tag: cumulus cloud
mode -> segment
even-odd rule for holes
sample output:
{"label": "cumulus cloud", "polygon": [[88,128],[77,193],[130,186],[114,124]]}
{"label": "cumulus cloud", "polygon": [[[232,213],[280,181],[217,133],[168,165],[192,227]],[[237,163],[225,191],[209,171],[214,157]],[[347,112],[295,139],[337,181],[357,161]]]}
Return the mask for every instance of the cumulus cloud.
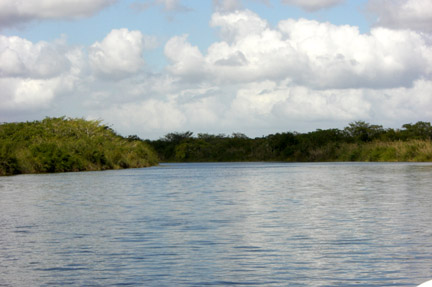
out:
{"label": "cumulus cloud", "polygon": [[[188,40],[187,35],[173,37],[166,43],[165,54],[171,64],[166,68],[170,75],[180,80],[171,82],[172,91],[177,91],[177,96],[158,102],[158,109],[177,107],[175,112],[187,129],[198,130],[205,124],[204,132],[226,130],[229,126],[253,136],[288,130],[310,130],[316,128],[336,127],[358,119],[385,124],[387,120],[394,125],[422,119],[432,113],[428,108],[432,104],[430,96],[432,81],[428,80],[432,72],[432,46],[425,35],[410,30],[393,30],[381,27],[373,29],[367,34],[361,34],[355,26],[340,26],[303,19],[281,21],[275,28],[251,11],[236,11],[231,13],[223,12],[213,14],[210,24],[219,30],[220,40],[202,51]],[[197,86],[216,87],[203,90],[190,89]],[[188,97],[180,91],[187,91]],[[162,96],[167,92],[154,94]],[[171,124],[171,131],[177,129]]]}
{"label": "cumulus cloud", "polygon": [[303,9],[311,12],[332,7],[340,4],[344,2],[346,0],[282,0],[282,3],[292,5],[298,6]]}
{"label": "cumulus cloud", "polygon": [[331,24],[305,20],[287,20],[279,23],[279,29],[288,39],[294,49],[305,61],[300,72],[308,77],[292,75],[293,80],[306,85],[319,88],[381,88],[403,86],[410,86],[415,79],[430,75],[431,71],[428,67],[432,60],[431,56],[432,48],[421,34],[408,31],[395,31],[382,28],[373,29],[369,34],[360,34],[355,26],[336,26]]}
{"label": "cumulus cloud", "polygon": [[0,110],[25,110],[39,108],[47,108],[49,103],[54,99],[54,91],[58,85],[58,79],[43,80],[31,79],[7,78],[1,78],[0,82],[3,92],[1,97],[2,103]]}
{"label": "cumulus cloud", "polygon": [[186,78],[196,77],[195,80],[211,79],[215,82],[242,83],[269,80],[289,80],[294,84],[319,89],[376,88],[386,88],[412,85],[414,80],[431,75],[432,48],[429,42],[421,34],[410,31],[396,31],[383,28],[375,28],[368,34],[361,34],[356,26],[340,26],[303,19],[281,21],[276,28],[270,28],[266,21],[250,11],[237,11],[229,14],[214,13],[210,24],[220,29],[221,41],[213,44],[209,47],[206,54],[201,53],[198,49],[188,42],[186,37],[175,37],[168,42],[165,48],[165,53],[172,63],[169,69],[177,75]]}
{"label": "cumulus cloud", "polygon": [[397,127],[404,123],[430,119],[432,102],[432,48],[426,34],[410,30],[396,30],[378,26],[365,35],[355,26],[340,26],[305,19],[285,20],[273,26],[252,11],[237,10],[233,12],[221,11],[213,14],[209,25],[218,31],[220,38],[205,49],[200,48],[186,35],[177,35],[166,42],[163,51],[169,63],[162,72],[148,72],[143,61],[145,50],[155,47],[155,41],[139,32],[126,29],[114,29],[103,39],[87,47],[70,47],[64,39],[48,42],[33,42],[17,37],[0,36],[0,121],[11,120],[7,115],[28,114],[32,111],[39,111],[39,118],[52,114],[51,110],[71,116],[89,116],[102,119],[123,135],[136,134],[144,138],[157,138],[169,132],[190,130],[195,132],[226,133],[239,131],[254,137],[287,130],[308,131],[318,128],[342,127],[356,119]]}
{"label": "cumulus cloud", "polygon": [[164,52],[167,58],[171,61],[172,65],[168,69],[172,74],[179,75],[186,79],[192,80],[192,81],[201,79],[202,76],[205,76],[205,68],[204,58],[197,46],[193,46],[187,42],[187,34],[182,36],[177,36],[172,38],[166,43],[165,47]]}
{"label": "cumulus cloud", "polygon": [[2,64],[0,67],[0,99],[0,110],[4,111],[11,110],[26,110],[40,108],[47,108],[56,96],[71,90],[78,81],[81,75],[83,62],[83,54],[80,48],[67,46],[64,40],[61,39],[52,43],[42,42],[34,43],[16,36],[8,37],[0,35],[0,61]]}
{"label": "cumulus cloud", "polygon": [[375,25],[396,29],[409,29],[426,32],[432,32],[432,1],[428,0],[369,0],[367,7],[369,11],[377,16]]}
{"label": "cumulus cloud", "polygon": [[53,0],[46,0],[42,1],[34,0],[19,1],[9,0],[2,0],[0,3],[0,27],[8,27],[35,20],[54,19],[73,19],[91,16],[92,15],[106,7],[116,2],[116,0],[95,0],[91,1],[81,0],[65,0],[61,1]]}
{"label": "cumulus cloud", "polygon": [[[134,88],[141,86],[136,82],[126,82],[125,86],[114,84],[120,79],[122,80],[146,74],[142,69],[143,62],[142,54],[145,49],[153,49],[157,43],[153,37],[147,36],[138,31],[130,31],[126,29],[113,30],[100,42],[96,42],[87,49],[68,45],[65,39],[59,39],[52,42],[32,42],[22,38],[14,36],[9,37],[0,35],[0,91],[0,109],[1,113],[0,120],[8,120],[3,117],[11,112],[15,116],[33,111],[42,112],[42,116],[46,115],[44,111],[57,106],[67,104],[63,111],[68,114],[68,108],[84,111],[86,102],[92,94],[104,94],[111,89],[117,91],[117,95],[123,93],[136,100],[137,94],[143,95],[141,91]],[[104,99],[118,104],[122,100],[112,97]],[[106,107],[100,100],[98,104]],[[143,89],[150,90],[149,85]],[[111,80],[108,85],[107,79]]]}
{"label": "cumulus cloud", "polygon": [[131,75],[139,71],[142,67],[144,63],[142,55],[145,47],[145,40],[142,33],[139,31],[130,31],[127,29],[114,29],[100,42],[94,43],[89,49],[89,56],[90,64],[96,73],[99,76],[111,79],[120,79]]}
{"label": "cumulus cloud", "polygon": [[214,13],[209,24],[213,27],[216,27],[220,29],[220,35],[223,40],[229,42],[237,41],[244,38],[248,37],[250,35],[259,35],[264,31],[269,28],[267,21],[263,20],[256,14],[248,10],[241,11],[237,11],[228,14],[224,13]]}
{"label": "cumulus cloud", "polygon": [[44,42],[40,42],[35,44],[25,39],[16,36],[8,37],[0,35],[0,61],[2,64],[0,67],[0,77],[19,77],[42,78],[49,78],[60,73],[69,68],[70,62],[64,55],[65,48],[64,45],[55,45]]}

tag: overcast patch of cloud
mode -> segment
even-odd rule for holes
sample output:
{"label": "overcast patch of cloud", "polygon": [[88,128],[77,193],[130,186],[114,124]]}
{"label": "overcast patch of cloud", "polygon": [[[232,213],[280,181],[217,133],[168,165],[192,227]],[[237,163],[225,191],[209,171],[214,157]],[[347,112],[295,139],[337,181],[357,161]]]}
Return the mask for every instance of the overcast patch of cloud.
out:
{"label": "overcast patch of cloud", "polygon": [[214,11],[221,12],[230,12],[238,10],[242,8],[242,4],[240,0],[213,0],[213,5]]}
{"label": "overcast patch of cloud", "polygon": [[368,11],[377,16],[375,25],[395,29],[408,29],[425,32],[432,32],[432,1],[428,0],[369,0],[367,7]]}
{"label": "overcast patch of cloud", "polygon": [[372,89],[339,89],[317,90],[302,86],[292,86],[288,83],[278,83],[270,81],[251,84],[238,91],[233,102],[230,112],[233,118],[237,118],[237,123],[252,124],[244,128],[249,131],[255,125],[266,123],[268,128],[274,127],[280,130],[301,129],[302,125],[311,129],[319,128],[320,122],[329,122],[346,124],[356,120],[365,120],[371,122],[383,124],[390,124],[394,127],[400,127],[405,123],[423,119],[429,119],[432,114],[429,107],[432,103],[430,95],[432,91],[432,81],[424,80],[417,80],[412,87],[405,87],[380,90]]}
{"label": "overcast patch of cloud", "polygon": [[404,87],[392,89],[387,89],[382,91],[376,90],[371,90],[365,91],[369,101],[374,102],[374,113],[380,117],[381,117],[383,122],[388,121],[391,123],[398,122],[401,124],[416,121],[410,119],[424,120],[429,121],[432,117],[432,111],[430,108],[432,105],[432,80],[420,79],[415,81],[412,87]]}
{"label": "overcast patch of cloud", "polygon": [[399,127],[405,123],[428,119],[432,114],[430,108],[432,101],[430,94],[432,90],[432,82],[427,80],[417,80],[412,87],[391,88],[378,90],[372,89],[336,89],[316,90],[305,86],[293,85],[287,81],[280,82],[268,80],[260,82],[253,82],[236,87],[230,86],[221,86],[216,89],[187,89],[181,90],[174,84],[173,89],[178,91],[167,95],[157,94],[147,100],[116,104],[94,113],[94,117],[100,117],[113,124],[123,134],[138,134],[142,137],[156,138],[173,131],[183,131],[190,130],[195,132],[228,133],[239,131],[253,137],[284,131],[308,131],[321,128],[345,127],[350,121],[361,120],[381,124],[389,124],[393,127]]}
{"label": "overcast patch of cloud", "polygon": [[137,126],[140,126],[139,132],[150,134],[156,130],[169,132],[181,129],[183,127],[187,120],[186,114],[182,112],[176,102],[168,101],[164,101],[157,99],[149,99],[147,100],[130,103],[120,104],[98,112],[96,117],[102,116],[107,122],[116,123],[116,127],[128,134],[136,134]]}
{"label": "overcast patch of cloud", "polygon": [[243,3],[246,2],[257,2],[263,4],[267,6],[271,6],[271,4],[270,0],[219,0],[212,0],[213,2],[213,10],[216,12],[225,13],[232,12],[243,9],[244,7]]}
{"label": "overcast patch of cloud", "polygon": [[146,45],[144,39],[143,34],[139,31],[130,31],[127,29],[114,29],[100,42],[94,43],[89,49],[89,56],[90,64],[98,76],[110,79],[121,79],[137,73],[144,66],[143,52]]}
{"label": "overcast patch of cloud", "polygon": [[282,3],[297,6],[301,8],[310,12],[313,12],[318,10],[325,9],[338,5],[344,2],[346,0],[282,0]]}
{"label": "overcast patch of cloud", "polygon": [[144,11],[152,7],[161,7],[163,11],[170,13],[173,12],[188,12],[192,9],[186,6],[181,3],[181,0],[152,0],[150,1],[142,2],[138,1],[131,4],[131,8],[138,11]]}
{"label": "overcast patch of cloud", "polygon": [[2,0],[0,3],[0,28],[5,27],[10,27],[36,20],[57,19],[74,19],[88,17],[109,6],[116,2],[116,0],[94,0],[90,1],[84,0],[65,0],[61,1],[55,0],[45,0],[43,1],[35,0],[17,1],[11,0]]}

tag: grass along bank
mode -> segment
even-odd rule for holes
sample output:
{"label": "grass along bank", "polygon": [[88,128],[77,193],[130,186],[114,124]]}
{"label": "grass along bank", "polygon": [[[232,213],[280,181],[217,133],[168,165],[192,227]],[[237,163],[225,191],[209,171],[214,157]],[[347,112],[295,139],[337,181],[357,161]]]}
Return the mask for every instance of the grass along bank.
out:
{"label": "grass along bank", "polygon": [[360,143],[352,144],[346,144],[341,146],[338,160],[343,161],[359,161],[382,162],[432,162],[432,144],[431,140],[409,140],[407,141],[396,141],[390,142],[376,141],[368,143],[358,144]]}

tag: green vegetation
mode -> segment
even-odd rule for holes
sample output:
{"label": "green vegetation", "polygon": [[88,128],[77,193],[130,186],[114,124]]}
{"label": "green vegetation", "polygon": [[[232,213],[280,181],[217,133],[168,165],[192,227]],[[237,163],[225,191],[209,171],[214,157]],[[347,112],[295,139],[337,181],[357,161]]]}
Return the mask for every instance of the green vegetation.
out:
{"label": "green vegetation", "polygon": [[157,164],[158,160],[157,156],[150,146],[135,136],[125,138],[118,135],[110,128],[104,125],[99,121],[87,121],[83,119],[62,118],[46,118],[40,121],[21,123],[5,123],[0,125],[0,175],[8,175],[24,173],[41,173],[98,170],[143,167]]}
{"label": "green vegetation", "polygon": [[195,138],[192,132],[176,133],[171,133],[158,140],[148,142],[157,152],[161,160],[167,162],[195,162],[248,161],[284,161],[307,162],[330,161],[432,161],[432,128],[430,123],[424,122],[403,125],[401,129],[385,129],[379,125],[372,125],[362,121],[357,121],[342,130],[337,129],[319,130],[303,134],[294,132],[279,133],[252,139],[240,133],[236,133],[230,136],[220,135],[198,134]]}
{"label": "green vegetation", "polygon": [[46,118],[41,121],[21,123],[5,123],[0,125],[0,175],[8,175],[24,173],[39,173],[98,170],[153,166],[160,160],[167,162],[217,162],[240,161],[276,161],[307,162],[330,161],[432,161],[432,125],[426,121],[403,125],[401,129],[385,129],[379,125],[372,125],[362,121],[351,123],[342,130],[337,129],[319,130],[307,133],[285,132],[252,139],[241,133],[235,133],[230,136],[222,135],[200,134],[194,136],[192,132],[170,133],[158,140],[144,141],[135,136],[123,137],[118,135],[110,128],[97,121],[89,121],[62,117],[60,118]]}

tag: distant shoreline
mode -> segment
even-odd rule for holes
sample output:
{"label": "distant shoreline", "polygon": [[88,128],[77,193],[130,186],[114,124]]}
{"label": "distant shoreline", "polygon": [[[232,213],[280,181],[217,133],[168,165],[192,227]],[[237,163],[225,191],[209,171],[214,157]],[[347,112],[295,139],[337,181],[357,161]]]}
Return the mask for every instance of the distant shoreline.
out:
{"label": "distant shoreline", "polygon": [[192,132],[176,133],[171,133],[158,140],[146,141],[157,152],[161,162],[240,162],[265,161],[300,162],[355,162],[359,161],[372,162],[432,162],[432,128],[430,123],[424,122],[419,122],[415,124],[406,124],[400,129],[385,129],[379,125],[372,125],[362,121],[357,121],[342,130],[337,129],[319,130],[307,133],[290,132],[273,134],[264,137],[252,139],[241,133],[235,133],[230,136],[222,135],[200,134],[194,137]]}
{"label": "distant shoreline", "polygon": [[166,134],[164,138],[157,140],[143,140],[136,136],[122,137],[99,121],[61,117],[23,123],[5,123],[0,125],[0,175],[29,174],[83,171],[92,171],[148,167],[159,163],[192,162],[432,162],[432,128],[430,123],[424,122],[403,125],[402,130],[386,129],[378,125],[371,125],[362,121],[352,123],[343,130],[336,129],[320,130],[303,134],[294,132],[279,133],[252,139],[241,133],[235,133],[231,136],[221,135],[199,134],[194,137],[192,132]]}

